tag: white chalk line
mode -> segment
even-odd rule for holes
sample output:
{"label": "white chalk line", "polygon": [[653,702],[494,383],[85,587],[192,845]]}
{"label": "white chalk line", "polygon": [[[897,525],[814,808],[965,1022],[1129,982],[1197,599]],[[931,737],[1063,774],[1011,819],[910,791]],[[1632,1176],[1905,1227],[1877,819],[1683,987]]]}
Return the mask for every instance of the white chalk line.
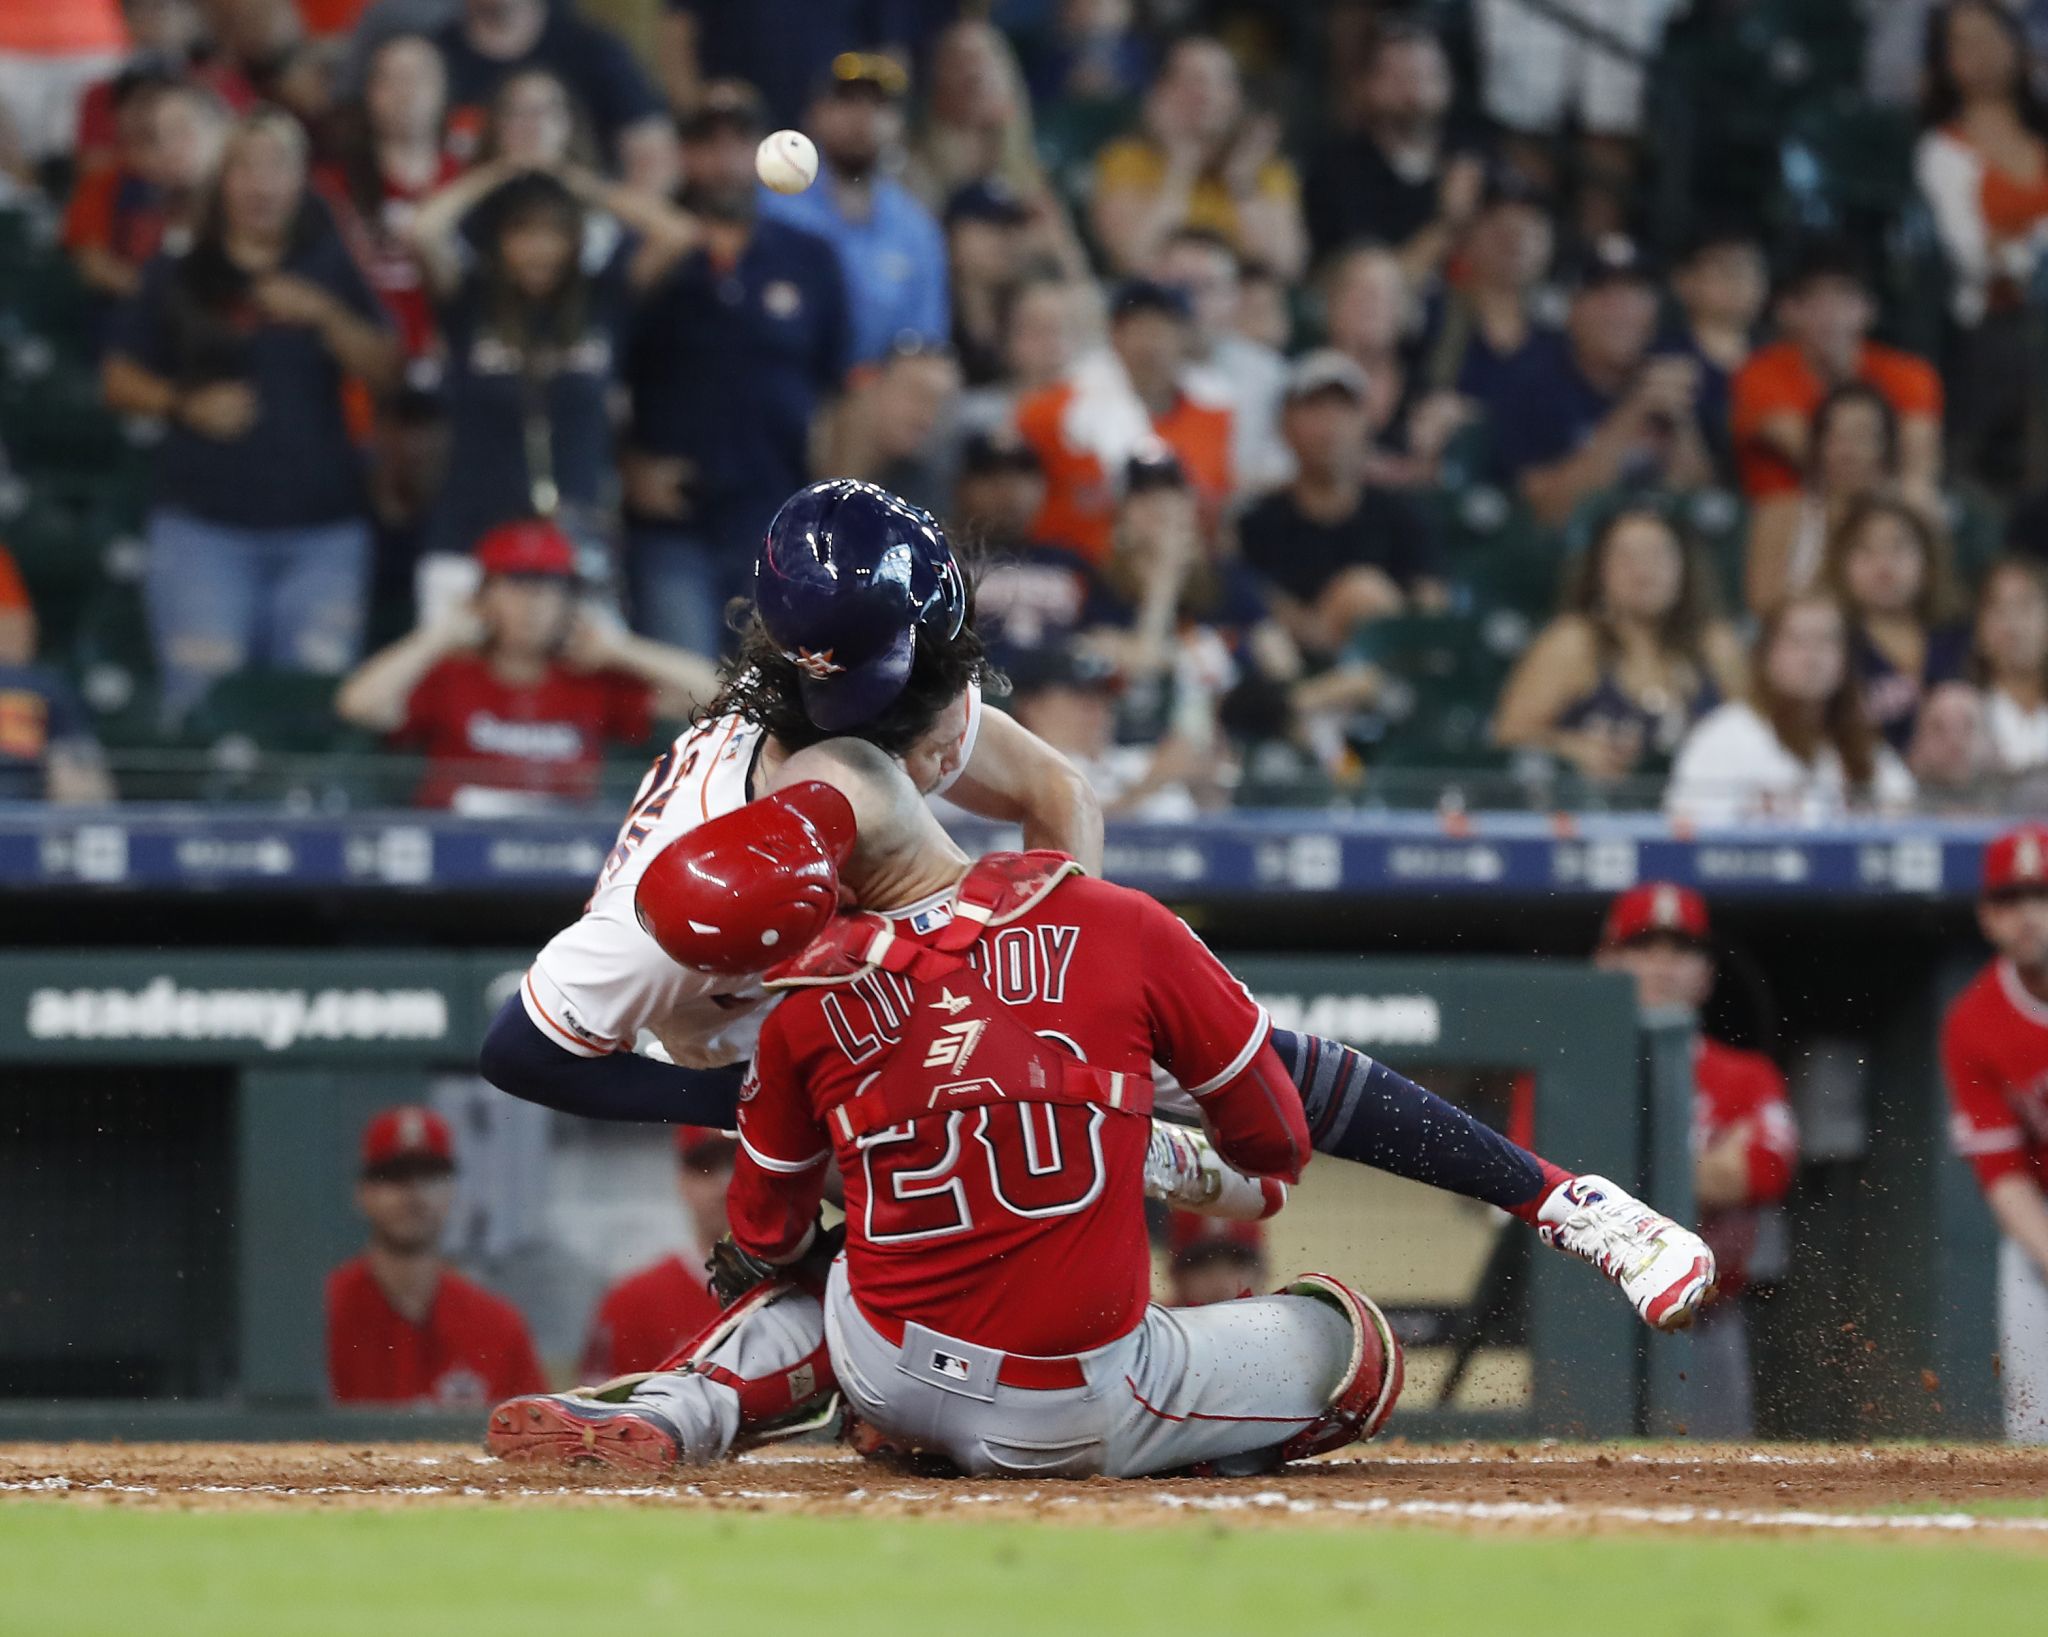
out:
{"label": "white chalk line", "polygon": [[1133,1494],[1121,1502],[1100,1494],[1047,1496],[1039,1490],[855,1489],[837,1497],[797,1491],[688,1485],[482,1487],[474,1484],[306,1485],[205,1483],[177,1485],[89,1482],[54,1476],[32,1480],[0,1481],[0,1493],[114,1494],[160,1498],[167,1496],[238,1496],[418,1498],[449,1496],[503,1499],[621,1499],[714,1502],[728,1500],[857,1506],[874,1500],[966,1508],[998,1504],[1061,1508],[1106,1502],[1201,1513],[1282,1512],[1292,1516],[1334,1515],[1439,1521],[1566,1524],[1613,1523],[1669,1528],[1717,1527],[1743,1530],[1963,1534],[1978,1532],[2048,1534],[2048,1517],[1997,1517],[1966,1513],[1873,1513],[1744,1509],[1686,1505],[1636,1506],[1538,1501],[1456,1501],[1419,1498],[1317,1499],[1274,1490],[1222,1495]]}

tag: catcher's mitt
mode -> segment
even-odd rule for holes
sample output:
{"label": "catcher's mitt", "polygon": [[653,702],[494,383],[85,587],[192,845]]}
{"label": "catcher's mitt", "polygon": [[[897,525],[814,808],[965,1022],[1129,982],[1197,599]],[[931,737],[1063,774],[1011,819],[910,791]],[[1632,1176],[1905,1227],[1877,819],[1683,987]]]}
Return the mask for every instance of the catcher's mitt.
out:
{"label": "catcher's mitt", "polygon": [[707,1262],[710,1290],[723,1309],[731,1306],[760,1284],[781,1279],[821,1295],[830,1265],[843,1246],[846,1231],[842,1223],[829,1229],[818,1225],[810,1247],[796,1263],[779,1266],[756,1257],[739,1246],[729,1234],[716,1243]]}

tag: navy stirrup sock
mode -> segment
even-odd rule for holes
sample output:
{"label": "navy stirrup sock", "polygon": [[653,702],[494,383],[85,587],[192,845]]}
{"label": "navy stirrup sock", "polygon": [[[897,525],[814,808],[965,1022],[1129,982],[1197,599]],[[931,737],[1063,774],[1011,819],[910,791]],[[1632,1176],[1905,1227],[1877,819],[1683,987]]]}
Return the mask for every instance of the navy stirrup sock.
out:
{"label": "navy stirrup sock", "polygon": [[1525,1150],[1468,1113],[1347,1045],[1275,1028],[1269,1037],[1300,1091],[1316,1150],[1489,1203],[1529,1220],[1551,1188],[1571,1175]]}

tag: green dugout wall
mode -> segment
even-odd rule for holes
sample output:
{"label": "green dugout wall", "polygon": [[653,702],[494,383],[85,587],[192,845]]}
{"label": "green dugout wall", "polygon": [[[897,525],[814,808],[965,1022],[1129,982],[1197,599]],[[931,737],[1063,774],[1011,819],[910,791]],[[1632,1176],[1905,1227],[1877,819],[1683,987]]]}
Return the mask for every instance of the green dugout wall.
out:
{"label": "green dugout wall", "polygon": [[[234,1395],[224,1402],[184,1406],[0,1402],[0,1436],[320,1434],[322,1277],[360,1242],[350,1200],[357,1134],[370,1110],[420,1095],[432,1075],[470,1064],[484,1026],[524,965],[525,954],[107,953],[0,957],[0,1082],[21,1076],[25,1066],[216,1066],[233,1076]],[[1645,1189],[1681,1217],[1691,1211],[1687,1144],[1690,1066],[1683,1020],[1638,1020],[1625,981],[1569,963],[1497,959],[1421,960],[1259,955],[1231,963],[1283,1022],[1343,1038],[1404,1069],[1441,1065],[1522,1070],[1534,1077],[1536,1145]],[[1650,1340],[1603,1282],[1561,1256],[1537,1255],[1527,1295],[1534,1403],[1508,1416],[1410,1417],[1406,1431],[1609,1436],[1683,1426],[1686,1340]],[[16,1311],[0,1333],[0,1355],[23,1345],[29,1327],[59,1319]],[[358,1433],[364,1418],[328,1417]]]}

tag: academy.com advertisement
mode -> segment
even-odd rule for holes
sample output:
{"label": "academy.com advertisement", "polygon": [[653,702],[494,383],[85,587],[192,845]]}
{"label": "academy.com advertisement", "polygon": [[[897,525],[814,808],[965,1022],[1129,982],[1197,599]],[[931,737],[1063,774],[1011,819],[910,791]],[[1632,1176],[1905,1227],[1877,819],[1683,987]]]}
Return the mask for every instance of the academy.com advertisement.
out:
{"label": "academy.com advertisement", "polygon": [[259,1044],[267,1052],[281,1052],[307,1041],[413,1042],[438,1043],[449,1037],[449,999],[439,988],[217,988],[186,985],[166,972],[137,989],[40,987],[29,993],[24,1030],[31,1041],[169,1041]]}

